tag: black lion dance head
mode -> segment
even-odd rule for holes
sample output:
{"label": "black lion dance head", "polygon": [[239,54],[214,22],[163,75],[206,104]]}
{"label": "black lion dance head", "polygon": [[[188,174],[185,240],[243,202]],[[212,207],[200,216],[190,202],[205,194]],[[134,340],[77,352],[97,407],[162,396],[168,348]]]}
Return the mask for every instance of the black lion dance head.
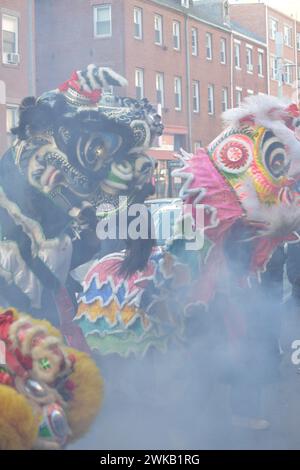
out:
{"label": "black lion dance head", "polygon": [[83,71],[74,73],[70,80],[66,82],[58,89],[44,94],[39,99],[27,98],[21,103],[19,127],[13,129],[13,133],[17,135],[18,139],[12,150],[14,162],[29,185],[45,195],[64,212],[73,217],[78,215],[80,211],[88,205],[96,206],[105,201],[118,205],[117,196],[125,194],[131,197],[151,181],[153,166],[152,160],[144,153],[151,145],[154,139],[162,133],[161,119],[148,101],[117,97],[103,93],[104,87],[121,86],[126,84],[126,80],[109,69],[90,65]]}

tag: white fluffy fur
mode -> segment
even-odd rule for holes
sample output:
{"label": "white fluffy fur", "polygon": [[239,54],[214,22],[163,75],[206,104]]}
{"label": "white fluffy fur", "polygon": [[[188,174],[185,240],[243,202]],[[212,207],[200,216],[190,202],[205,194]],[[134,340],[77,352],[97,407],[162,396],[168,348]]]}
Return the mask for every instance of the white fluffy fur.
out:
{"label": "white fluffy fur", "polygon": [[[269,128],[274,120],[269,114],[270,110],[277,109],[283,112],[289,104],[289,102],[285,100],[282,100],[276,97],[263,94],[264,95],[254,95],[246,97],[239,107],[237,108],[230,109],[224,112],[222,116],[224,122],[226,126],[239,127],[240,125],[240,120],[244,118],[249,115],[253,115],[257,124],[259,125],[268,122],[267,128]],[[276,113],[272,115],[276,118]]]}
{"label": "white fluffy fur", "polygon": [[103,72],[106,71],[112,79],[117,81],[118,82],[118,86],[127,86],[128,84],[127,79],[122,76],[111,69],[112,68],[106,67],[99,67],[98,70],[98,74],[100,79],[104,85],[104,86],[108,86],[112,84],[109,80],[109,77],[107,81],[103,76]]}
{"label": "white fluffy fur", "polygon": [[[81,86],[85,91],[90,92],[93,90],[101,89],[102,87],[109,86],[115,81],[118,83],[113,85],[118,86],[126,86],[128,83],[125,78],[108,67],[99,67],[94,64],[89,64],[86,69],[87,74],[91,88],[83,76],[81,71],[77,71],[77,75]],[[97,83],[92,72],[96,71],[96,74],[100,80],[101,84]],[[106,72],[107,76],[104,76],[104,72]]]}

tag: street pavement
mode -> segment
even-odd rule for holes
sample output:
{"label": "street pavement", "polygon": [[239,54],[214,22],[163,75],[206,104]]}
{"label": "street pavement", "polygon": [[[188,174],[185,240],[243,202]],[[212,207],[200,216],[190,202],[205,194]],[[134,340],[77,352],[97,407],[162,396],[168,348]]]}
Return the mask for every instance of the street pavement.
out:
{"label": "street pavement", "polygon": [[131,370],[127,365],[111,370],[106,381],[106,392],[102,409],[89,433],[70,448],[83,449],[111,450],[118,449],[179,449],[183,450],[222,449],[300,449],[300,365],[293,364],[291,358],[293,353],[292,344],[295,340],[300,339],[300,310],[292,308],[288,302],[285,307],[281,333],[280,345],[281,351],[279,377],[272,383],[263,388],[263,417],[270,422],[269,430],[259,431],[237,428],[232,425],[229,396],[230,390],[228,385],[218,381],[212,381],[213,371],[209,371],[209,365],[204,369],[209,359],[204,355],[199,361],[199,376],[202,384],[209,381],[209,387],[199,387],[200,393],[193,391],[189,384],[182,385],[182,381],[178,381],[185,363],[176,358],[177,368],[170,367],[164,377],[157,373],[156,366],[150,363],[146,365],[142,362]]}

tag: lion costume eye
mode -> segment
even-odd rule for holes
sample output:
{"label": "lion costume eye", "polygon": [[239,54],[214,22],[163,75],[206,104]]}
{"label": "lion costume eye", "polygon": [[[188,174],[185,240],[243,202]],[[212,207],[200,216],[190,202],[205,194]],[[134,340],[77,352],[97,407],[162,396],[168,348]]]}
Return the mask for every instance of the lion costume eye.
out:
{"label": "lion costume eye", "polygon": [[297,139],[298,140],[300,141],[300,118],[298,117],[294,119],[293,124],[295,136]]}
{"label": "lion costume eye", "polygon": [[263,138],[262,143],[262,155],[266,168],[274,178],[279,178],[287,174],[290,164],[290,159],[289,159],[284,146],[282,142],[279,141],[272,131],[266,131]]}
{"label": "lion costume eye", "polygon": [[76,148],[76,152],[77,158],[81,166],[87,170],[93,172],[99,171],[103,166],[107,158],[112,156],[120,147],[122,143],[122,138],[116,134],[93,133],[91,134],[82,135],[78,140]]}
{"label": "lion costume eye", "polygon": [[293,122],[293,126],[296,128],[299,128],[300,126],[300,118],[295,118]]}

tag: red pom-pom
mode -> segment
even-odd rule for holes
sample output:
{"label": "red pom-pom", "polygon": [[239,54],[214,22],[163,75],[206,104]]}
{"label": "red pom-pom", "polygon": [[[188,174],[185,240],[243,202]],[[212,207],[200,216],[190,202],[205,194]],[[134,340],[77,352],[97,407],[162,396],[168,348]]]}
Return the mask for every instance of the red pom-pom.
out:
{"label": "red pom-pom", "polygon": [[11,386],[13,385],[13,380],[10,374],[4,371],[0,371],[0,384]]}

